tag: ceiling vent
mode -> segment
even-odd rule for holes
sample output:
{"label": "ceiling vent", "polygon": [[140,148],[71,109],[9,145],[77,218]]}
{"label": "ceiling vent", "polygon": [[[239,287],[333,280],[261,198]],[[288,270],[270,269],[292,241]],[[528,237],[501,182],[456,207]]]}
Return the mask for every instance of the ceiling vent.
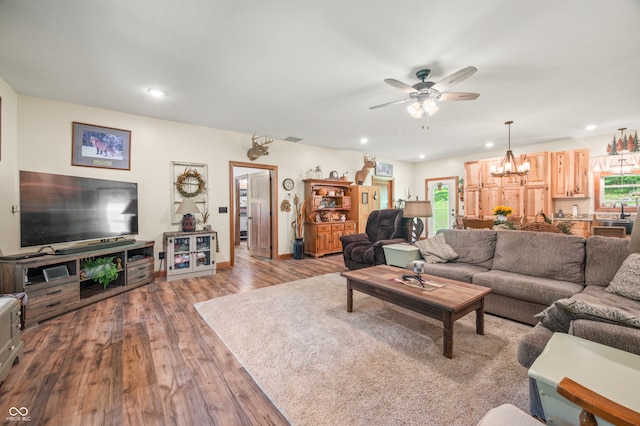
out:
{"label": "ceiling vent", "polygon": [[302,140],[302,138],[295,137],[291,136],[288,137],[284,139],[285,141],[294,142],[298,142]]}

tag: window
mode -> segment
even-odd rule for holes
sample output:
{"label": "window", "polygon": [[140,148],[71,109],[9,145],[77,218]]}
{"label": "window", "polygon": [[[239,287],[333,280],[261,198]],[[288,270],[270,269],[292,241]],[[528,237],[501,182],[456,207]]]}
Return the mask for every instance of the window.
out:
{"label": "window", "polygon": [[636,172],[626,175],[615,175],[608,172],[594,172],[595,194],[595,203],[596,211],[608,211],[613,210],[615,202],[623,202],[628,207],[628,211],[635,211],[640,195],[640,172]]}

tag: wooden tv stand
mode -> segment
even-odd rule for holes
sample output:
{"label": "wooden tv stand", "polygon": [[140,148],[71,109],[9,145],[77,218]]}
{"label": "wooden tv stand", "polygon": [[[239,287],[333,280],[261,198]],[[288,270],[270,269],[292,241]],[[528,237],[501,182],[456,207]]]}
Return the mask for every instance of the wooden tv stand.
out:
{"label": "wooden tv stand", "polygon": [[[13,293],[26,292],[28,296],[24,318],[26,328],[39,322],[152,282],[154,278],[154,241],[149,242],[137,242],[121,246],[84,251],[71,254],[60,254],[14,260],[0,260],[0,288],[3,293]],[[112,256],[120,260],[121,268],[118,278],[104,289],[102,285],[84,277],[80,272],[83,259]]]}

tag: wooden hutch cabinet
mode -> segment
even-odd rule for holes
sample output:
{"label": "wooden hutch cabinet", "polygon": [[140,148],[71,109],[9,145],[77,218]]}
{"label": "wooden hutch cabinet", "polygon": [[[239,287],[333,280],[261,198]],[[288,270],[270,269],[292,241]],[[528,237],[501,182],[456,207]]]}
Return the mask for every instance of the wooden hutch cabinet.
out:
{"label": "wooden hutch cabinet", "polygon": [[326,254],[342,252],[340,236],[353,234],[357,231],[355,221],[347,219],[351,208],[351,182],[345,180],[325,179],[305,179],[305,210],[306,214],[304,236],[304,253],[317,258]]}

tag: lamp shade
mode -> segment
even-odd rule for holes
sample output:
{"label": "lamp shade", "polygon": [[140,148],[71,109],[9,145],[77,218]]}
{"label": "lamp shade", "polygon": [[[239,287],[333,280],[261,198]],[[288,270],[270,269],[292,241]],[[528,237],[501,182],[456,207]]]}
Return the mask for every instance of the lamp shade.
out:
{"label": "lamp shade", "polygon": [[197,214],[201,213],[195,202],[192,198],[184,198],[179,207],[176,211],[177,214]]}
{"label": "lamp shade", "polygon": [[403,217],[413,218],[432,217],[432,212],[431,205],[430,201],[406,201],[403,211]]}

